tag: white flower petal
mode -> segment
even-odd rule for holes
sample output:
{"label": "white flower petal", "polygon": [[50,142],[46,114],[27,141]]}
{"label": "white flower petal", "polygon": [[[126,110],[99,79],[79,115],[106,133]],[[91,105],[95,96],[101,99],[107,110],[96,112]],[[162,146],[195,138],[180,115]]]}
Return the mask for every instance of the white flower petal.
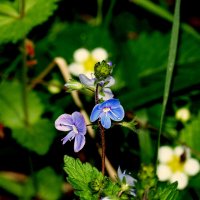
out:
{"label": "white flower petal", "polygon": [[77,76],[80,74],[83,74],[84,70],[84,66],[81,64],[75,63],[73,63],[69,65],[69,70],[72,75]]}
{"label": "white flower petal", "polygon": [[108,58],[108,54],[106,50],[100,47],[99,47],[97,48],[96,48],[91,52],[92,56],[93,57],[98,61],[106,60]]}
{"label": "white flower petal", "polygon": [[172,159],[174,153],[172,148],[169,146],[163,146],[159,148],[158,155],[158,160],[162,163],[166,163]]}
{"label": "white flower petal", "polygon": [[186,174],[179,172],[174,173],[171,177],[170,180],[171,184],[172,183],[177,181],[178,182],[178,186],[177,188],[181,190],[185,188],[188,184],[188,176]]}
{"label": "white flower petal", "polygon": [[193,159],[195,158],[191,158],[189,159],[188,159],[184,165],[184,170],[188,175],[193,176],[197,174],[200,170],[200,165],[198,161],[199,160]]}
{"label": "white flower petal", "polygon": [[81,63],[88,59],[89,55],[90,57],[90,52],[86,49],[84,48],[80,48],[75,51],[73,57],[74,55],[74,60],[77,62]]}
{"label": "white flower petal", "polygon": [[170,179],[172,174],[172,172],[170,168],[169,167],[169,166],[163,164],[159,164],[161,165],[158,165],[157,170],[157,175],[159,180],[161,181],[165,181]]}
{"label": "white flower petal", "polygon": [[190,149],[184,146],[177,146],[176,148],[175,146],[174,153],[174,154],[178,156],[179,158],[182,154],[186,153],[186,158],[189,158],[190,156]]}

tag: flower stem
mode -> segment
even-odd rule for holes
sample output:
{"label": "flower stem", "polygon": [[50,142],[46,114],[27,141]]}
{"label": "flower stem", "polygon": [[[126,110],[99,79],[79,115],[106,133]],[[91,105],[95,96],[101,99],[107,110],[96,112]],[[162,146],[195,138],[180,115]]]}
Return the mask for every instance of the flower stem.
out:
{"label": "flower stem", "polygon": [[[105,156],[106,158],[105,153],[105,147],[106,149],[105,140],[105,131],[102,125],[101,124],[100,120],[98,120],[98,125],[101,135],[101,140],[102,150],[101,154],[102,160],[102,173],[104,176],[105,172]],[[99,84],[97,82],[95,93],[95,104],[98,104],[99,103],[98,92],[99,88]]]}

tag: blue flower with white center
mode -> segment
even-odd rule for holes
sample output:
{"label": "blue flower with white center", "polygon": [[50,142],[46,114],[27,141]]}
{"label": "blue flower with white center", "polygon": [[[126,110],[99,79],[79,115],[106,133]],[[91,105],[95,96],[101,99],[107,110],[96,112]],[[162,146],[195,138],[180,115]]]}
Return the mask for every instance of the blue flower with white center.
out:
{"label": "blue flower with white center", "polygon": [[70,141],[74,139],[75,137],[74,147],[74,151],[77,152],[81,150],[84,147],[85,143],[86,125],[83,115],[79,112],[73,112],[72,115],[67,114],[63,114],[57,118],[57,119],[55,122],[55,126],[57,130],[64,131],[69,131],[69,132],[62,140],[64,145],[67,141]]}
{"label": "blue flower with white center", "polygon": [[111,126],[111,119],[115,121],[121,121],[124,117],[124,110],[120,103],[118,99],[110,99],[106,101],[105,101],[102,103],[95,105],[95,106],[92,111],[90,118],[90,121],[93,122],[97,120],[99,118],[103,127],[107,129],[109,129]]}

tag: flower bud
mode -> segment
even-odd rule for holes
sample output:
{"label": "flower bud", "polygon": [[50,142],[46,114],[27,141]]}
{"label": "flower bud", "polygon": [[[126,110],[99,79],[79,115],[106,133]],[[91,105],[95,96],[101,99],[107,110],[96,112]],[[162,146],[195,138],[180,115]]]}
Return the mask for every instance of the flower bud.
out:
{"label": "flower bud", "polygon": [[81,83],[73,79],[71,79],[63,86],[67,87],[67,92],[70,92],[76,90],[80,90],[84,88],[84,85]]}
{"label": "flower bud", "polygon": [[181,108],[176,111],[176,115],[175,116],[177,120],[179,120],[184,123],[185,122],[186,122],[190,119],[191,115],[189,109],[187,108]]}
{"label": "flower bud", "polygon": [[94,69],[94,74],[98,81],[104,80],[109,76],[111,75],[113,67],[110,63],[107,63],[107,62],[103,60],[102,62],[99,62],[95,64]]}
{"label": "flower bud", "polygon": [[135,120],[136,119],[131,120],[130,122],[126,122],[124,121],[120,123],[120,125],[125,127],[128,128],[134,132],[138,132],[137,131],[136,127],[137,123]]}

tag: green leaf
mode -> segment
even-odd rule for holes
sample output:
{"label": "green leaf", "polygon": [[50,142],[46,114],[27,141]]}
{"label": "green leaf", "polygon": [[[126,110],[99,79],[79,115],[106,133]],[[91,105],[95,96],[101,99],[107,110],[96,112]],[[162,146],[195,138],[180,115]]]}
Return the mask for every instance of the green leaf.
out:
{"label": "green leaf", "polygon": [[54,139],[55,135],[55,128],[53,125],[53,123],[46,119],[42,119],[31,125],[26,127],[20,128],[13,128],[12,131],[12,137],[19,143],[24,147],[28,148],[28,149],[37,153],[38,154],[43,155],[47,153]]}
{"label": "green leaf", "polygon": [[[21,96],[22,90],[21,86],[22,87],[18,82],[14,81],[12,82],[3,82],[0,86],[0,120],[4,125],[9,127],[12,128],[20,128],[24,127],[24,115],[22,101],[22,94]],[[40,100],[37,95],[33,92],[29,92],[28,95],[28,104],[29,122],[30,124],[34,124],[40,117],[43,111],[43,106],[40,101]]]}
{"label": "green leaf", "polygon": [[1,106],[0,115],[0,121],[6,126],[12,129],[12,137],[16,139],[16,141],[22,145],[22,146],[27,148],[41,155],[46,154],[49,148],[52,143],[55,136],[55,129],[52,123],[46,119],[40,119],[44,108],[37,95],[32,91],[28,93],[28,108],[29,124],[27,127],[24,122],[24,115],[22,101],[21,89],[21,85],[17,82],[13,81],[14,82],[3,82],[0,86],[0,108]]}
{"label": "green leaf", "polygon": [[[103,175],[94,167],[93,167],[88,163],[84,163],[83,165],[79,159],[75,159],[71,157],[67,156],[64,157],[64,162],[65,164],[64,169],[65,171],[68,175],[67,179],[72,186],[75,190],[75,194],[78,196],[80,196],[81,200],[96,200],[98,199],[98,195],[97,190],[95,194],[93,181],[98,180],[100,181],[103,180]],[[93,186],[93,187],[91,187],[91,183]],[[99,186],[100,188],[101,186],[101,185]],[[98,186],[98,182],[97,185]]]}
{"label": "green leaf", "polygon": [[177,183],[176,181],[175,183],[169,184],[159,185],[158,189],[159,199],[162,200],[176,200],[178,196]]}
{"label": "green leaf", "polygon": [[20,12],[17,15],[16,5],[20,2],[17,0],[11,4],[2,3],[1,2],[0,7],[3,6],[4,13],[0,12],[0,30],[1,28],[0,37],[0,43],[13,42],[15,42],[25,37],[33,27],[42,23],[47,20],[50,15],[52,15],[53,11],[57,8],[56,4],[57,0],[25,0],[25,5],[24,14],[22,17]]}
{"label": "green leaf", "polygon": [[[17,199],[29,200],[36,196],[40,199],[45,199],[52,200],[57,199],[61,196],[62,190],[62,186],[63,180],[62,182],[62,177],[56,174],[52,168],[48,167],[47,167],[33,174],[33,176],[27,177],[27,179],[23,182],[19,182],[15,180],[10,179],[10,177],[6,177],[6,175],[2,174],[4,173],[0,174],[0,188],[1,188],[10,193],[19,198]],[[35,183],[37,183],[37,188],[35,187]]]}
{"label": "green leaf", "polygon": [[26,200],[30,200],[32,196],[33,196],[35,191],[34,190],[32,182],[31,182],[28,180],[27,180],[22,183],[18,183],[20,182],[11,179],[2,174],[0,174],[0,188],[1,188],[6,191],[16,196],[20,199]]}
{"label": "green leaf", "polygon": [[177,182],[171,184],[164,182],[159,182],[157,188],[152,188],[149,193],[149,199],[156,200],[176,200],[178,197],[179,190],[178,192],[177,187]]}
{"label": "green leaf", "polygon": [[180,138],[181,142],[185,143],[186,144],[193,149],[195,149],[195,150],[200,152],[200,124],[199,126],[200,118],[200,111],[199,114],[195,117],[194,118],[190,123],[186,124],[184,129],[181,131],[181,135]]}
{"label": "green leaf", "polygon": [[62,186],[63,180],[62,182],[62,177],[57,175],[53,169],[49,167],[47,167],[41,170],[36,174],[37,184],[38,189],[37,194],[41,199],[45,199],[52,200],[59,199],[60,195],[61,197],[62,190]]}

